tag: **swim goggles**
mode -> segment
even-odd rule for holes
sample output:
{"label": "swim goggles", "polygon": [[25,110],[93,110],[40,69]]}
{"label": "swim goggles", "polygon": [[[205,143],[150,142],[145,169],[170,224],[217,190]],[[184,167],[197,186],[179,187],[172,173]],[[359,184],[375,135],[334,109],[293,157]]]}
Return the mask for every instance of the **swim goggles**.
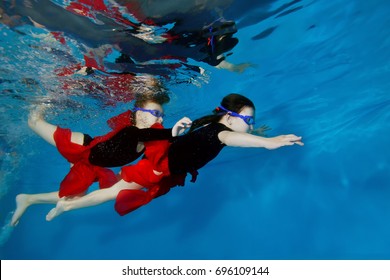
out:
{"label": "swim goggles", "polygon": [[145,108],[135,107],[133,109],[134,112],[138,111],[147,112],[151,114],[156,117],[161,118],[159,117],[163,118],[165,115],[165,114],[158,110],[144,109]]}
{"label": "swim goggles", "polygon": [[217,111],[221,110],[226,112],[235,117],[239,117],[240,118],[248,125],[253,125],[255,124],[255,120],[253,116],[249,116],[243,115],[233,112],[229,110],[228,110],[222,106],[220,106],[216,108]]}

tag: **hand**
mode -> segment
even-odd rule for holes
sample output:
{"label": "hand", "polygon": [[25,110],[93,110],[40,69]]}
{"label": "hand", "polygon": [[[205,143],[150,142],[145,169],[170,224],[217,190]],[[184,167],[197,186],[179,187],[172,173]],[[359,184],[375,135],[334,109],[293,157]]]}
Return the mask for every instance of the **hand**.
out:
{"label": "hand", "polygon": [[172,129],[172,136],[174,137],[179,135],[185,132],[185,130],[191,126],[192,125],[192,121],[187,117],[184,117],[177,122]]}
{"label": "hand", "polygon": [[272,128],[266,125],[262,125],[262,126],[255,129],[251,131],[251,134],[265,137],[267,136],[266,131],[268,131],[272,129]]}
{"label": "hand", "polygon": [[268,148],[269,149],[275,149],[284,146],[290,146],[296,144],[302,146],[305,144],[301,141],[302,137],[299,137],[293,134],[288,134],[290,135],[282,135],[271,138],[268,139],[272,140],[271,146],[270,144]]}

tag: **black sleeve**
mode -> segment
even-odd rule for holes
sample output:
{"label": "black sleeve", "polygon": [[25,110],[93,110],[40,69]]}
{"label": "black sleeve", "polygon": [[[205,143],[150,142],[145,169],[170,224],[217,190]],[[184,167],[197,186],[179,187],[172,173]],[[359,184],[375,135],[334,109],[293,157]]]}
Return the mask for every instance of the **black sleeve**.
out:
{"label": "black sleeve", "polygon": [[172,129],[166,129],[150,128],[146,128],[144,129],[139,129],[138,132],[138,140],[142,142],[146,141],[161,140],[169,140],[173,138],[172,135]]}

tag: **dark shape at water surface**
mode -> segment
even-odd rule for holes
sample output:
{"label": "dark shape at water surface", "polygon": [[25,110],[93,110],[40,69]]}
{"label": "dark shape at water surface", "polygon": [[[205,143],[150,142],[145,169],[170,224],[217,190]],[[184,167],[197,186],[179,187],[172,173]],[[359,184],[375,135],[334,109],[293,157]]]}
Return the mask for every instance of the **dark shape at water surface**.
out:
{"label": "dark shape at water surface", "polygon": [[278,27],[279,26],[273,26],[275,27],[271,27],[252,37],[252,40],[257,40],[264,39],[273,33]]}
{"label": "dark shape at water surface", "polygon": [[277,15],[276,18],[282,17],[295,12],[300,10],[304,7],[302,6],[297,7],[292,9],[290,9]]}

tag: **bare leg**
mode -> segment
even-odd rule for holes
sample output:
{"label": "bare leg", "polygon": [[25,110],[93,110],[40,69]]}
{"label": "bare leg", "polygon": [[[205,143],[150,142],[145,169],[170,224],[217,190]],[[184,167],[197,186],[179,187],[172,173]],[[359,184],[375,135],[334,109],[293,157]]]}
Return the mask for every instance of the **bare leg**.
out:
{"label": "bare leg", "polygon": [[62,199],[58,201],[56,207],[49,211],[46,217],[46,221],[50,221],[64,212],[67,211],[83,208],[98,205],[111,200],[115,199],[120,191],[124,189],[140,189],[143,187],[136,183],[129,183],[123,180],[121,180],[109,188],[96,190],[82,197],[70,200],[66,200]]}
{"label": "bare leg", "polygon": [[52,145],[55,146],[54,138],[53,137],[54,133],[57,128],[57,126],[51,124],[46,122],[43,118],[42,113],[43,115],[44,107],[42,106],[38,106],[35,110],[31,111],[28,118],[28,124],[29,126],[32,130],[46,141]]}
{"label": "bare leg", "polygon": [[59,200],[58,192],[50,192],[52,193],[30,194],[20,194],[16,196],[16,209],[12,217],[11,222],[11,226],[16,226],[19,222],[20,219],[28,207],[35,204],[56,204]]}
{"label": "bare leg", "polygon": [[[57,128],[57,126],[51,124],[45,121],[42,115],[44,109],[42,106],[38,106],[37,108],[30,113],[28,120],[28,124],[30,128],[47,142],[54,146],[56,146],[54,139],[54,134]],[[71,138],[71,142],[81,145],[83,145],[84,139],[84,134],[79,132],[72,132]]]}

